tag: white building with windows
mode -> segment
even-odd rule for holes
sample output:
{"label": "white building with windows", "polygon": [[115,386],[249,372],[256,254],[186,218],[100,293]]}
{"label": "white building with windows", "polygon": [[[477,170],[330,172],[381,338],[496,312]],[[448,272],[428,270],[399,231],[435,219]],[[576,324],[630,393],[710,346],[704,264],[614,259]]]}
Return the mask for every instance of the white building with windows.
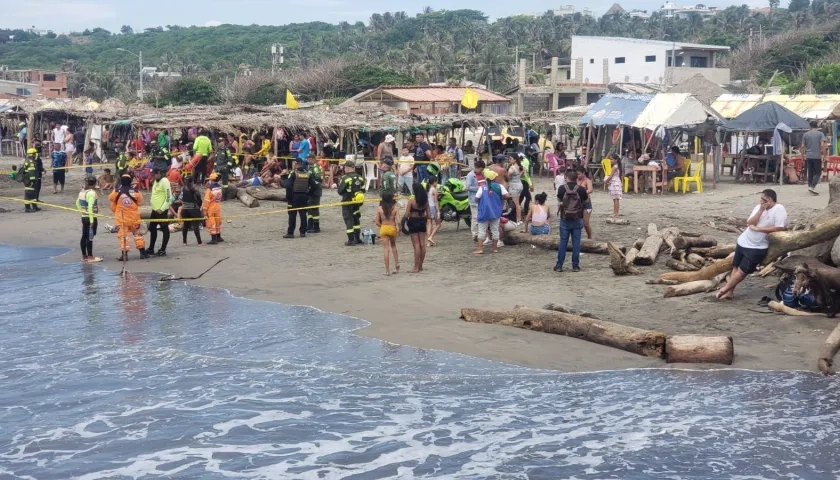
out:
{"label": "white building with windows", "polygon": [[697,4],[693,6],[680,6],[672,2],[668,1],[659,9],[665,18],[676,18],[685,19],[689,17],[692,13],[696,13],[705,19],[711,18],[717,15],[722,10],[719,10],[715,7],[709,7],[703,4]]}
{"label": "white building with windows", "polygon": [[728,68],[721,68],[717,66],[719,56],[731,49],[727,46],[721,46],[615,37],[571,36],[571,78],[579,78],[583,83],[608,84],[612,82],[627,83],[647,83],[669,85],[675,85],[699,73],[712,82],[721,85],[730,84],[730,72]]}

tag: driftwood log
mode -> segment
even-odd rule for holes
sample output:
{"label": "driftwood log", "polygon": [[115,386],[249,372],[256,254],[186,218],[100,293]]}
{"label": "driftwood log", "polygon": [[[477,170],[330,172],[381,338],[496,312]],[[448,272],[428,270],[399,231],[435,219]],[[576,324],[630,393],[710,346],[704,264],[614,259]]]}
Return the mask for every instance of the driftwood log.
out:
{"label": "driftwood log", "polygon": [[701,280],[710,280],[719,275],[730,271],[732,267],[732,261],[734,254],[726,259],[717,261],[695,272],[671,272],[660,275],[657,280],[667,281],[672,280],[681,283],[686,283]]}
{"label": "driftwood log", "polygon": [[780,302],[776,301],[768,301],[768,306],[771,310],[791,316],[817,316],[822,314],[815,312],[808,312],[792,308],[787,306]]}
{"label": "driftwood log", "polygon": [[731,245],[727,245],[711,247],[698,247],[690,248],[689,252],[706,257],[718,259],[726,257],[734,252],[736,245],[732,244]]}
{"label": "driftwood log", "polygon": [[259,207],[259,201],[255,198],[248,194],[246,189],[240,188],[230,185],[230,192],[228,193],[233,195],[241,201],[246,207],[250,208],[254,208]]}
{"label": "driftwood log", "polygon": [[664,358],[666,337],[664,333],[650,331],[599,320],[554,311],[520,308],[509,311],[496,311],[472,309],[461,309],[461,318],[468,322],[494,324],[539,331],[576,338],[619,349],[644,356]]}
{"label": "driftwood log", "polygon": [[713,291],[720,282],[716,280],[699,280],[697,281],[689,282],[667,287],[664,293],[664,298],[669,298],[681,296],[685,296],[700,293],[705,293]]}
{"label": "driftwood log", "polygon": [[271,201],[287,201],[285,188],[273,188],[271,189],[263,187],[249,187],[245,189],[249,195],[258,200]]}
{"label": "driftwood log", "polygon": [[665,350],[667,363],[710,363],[731,365],[734,358],[734,348],[732,336],[675,335],[667,337]]}
{"label": "driftwood log", "polygon": [[632,246],[632,248],[634,248],[638,250],[640,250],[644,244],[645,240],[644,238],[640,238],[642,239],[637,239]]}
{"label": "driftwood log", "polygon": [[705,258],[696,254],[690,253],[684,258],[686,262],[696,266],[699,268],[705,265]]}
{"label": "driftwood log", "polygon": [[[559,246],[559,235],[543,235],[533,236],[529,234],[522,234],[516,231],[503,232],[501,237],[505,245],[514,245],[525,244],[532,245],[539,248],[556,251]],[[606,255],[610,253],[606,242],[585,239],[581,241],[581,251],[585,253],[594,254],[601,254]],[[567,247],[571,252],[571,240]]]}
{"label": "driftwood log", "polygon": [[607,224],[620,225],[630,225],[630,221],[627,219],[621,218],[609,217],[605,220]]}
{"label": "driftwood log", "polygon": [[629,249],[625,255],[624,256],[624,264],[627,265],[633,265],[638,254],[639,250],[634,246],[633,248]]}
{"label": "driftwood log", "polygon": [[648,227],[648,235],[638,253],[635,262],[640,265],[652,265],[654,264],[663,244],[663,239],[655,224],[651,223]]}
{"label": "driftwood log", "polygon": [[717,240],[711,236],[704,235],[697,237],[693,237],[677,236],[674,240],[674,244],[677,249],[687,249],[695,247],[712,247],[717,246]]}
{"label": "driftwood log", "polygon": [[834,375],[835,372],[833,368],[834,358],[840,348],[840,324],[838,324],[823,344],[818,355],[818,369],[825,375]]}
{"label": "driftwood log", "polygon": [[700,267],[678,260],[669,257],[666,261],[666,265],[673,270],[681,272],[688,272],[699,271]]}
{"label": "driftwood log", "polygon": [[[811,223],[818,224],[827,222],[840,217],[840,175],[834,175],[828,183],[829,197],[828,205],[813,218]],[[833,237],[819,242],[802,254],[816,257],[826,264],[831,260],[831,251],[839,234]],[[840,267],[840,263],[835,265]]]}
{"label": "driftwood log", "polygon": [[[626,257],[612,242],[608,242],[608,247],[610,258],[610,266],[615,275],[629,275],[627,274],[635,275],[641,273],[638,269],[636,269]],[[634,249],[629,250],[632,252],[637,251]]]}
{"label": "driftwood log", "polygon": [[554,303],[550,303],[543,306],[543,309],[553,311],[572,314],[588,318],[599,319],[599,317],[589,312],[577,309],[561,304]]}

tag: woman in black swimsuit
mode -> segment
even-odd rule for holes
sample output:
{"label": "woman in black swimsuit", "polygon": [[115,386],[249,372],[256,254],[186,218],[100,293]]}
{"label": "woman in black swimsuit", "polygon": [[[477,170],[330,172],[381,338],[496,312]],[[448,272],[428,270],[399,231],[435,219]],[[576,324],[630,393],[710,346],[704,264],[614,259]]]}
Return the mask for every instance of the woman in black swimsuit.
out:
{"label": "woman in black swimsuit", "polygon": [[410,199],[404,214],[414,251],[414,268],[408,273],[417,273],[423,271],[423,264],[426,253],[426,241],[427,221],[430,217],[430,211],[427,192],[419,183],[415,182],[413,186],[414,192],[414,198]]}

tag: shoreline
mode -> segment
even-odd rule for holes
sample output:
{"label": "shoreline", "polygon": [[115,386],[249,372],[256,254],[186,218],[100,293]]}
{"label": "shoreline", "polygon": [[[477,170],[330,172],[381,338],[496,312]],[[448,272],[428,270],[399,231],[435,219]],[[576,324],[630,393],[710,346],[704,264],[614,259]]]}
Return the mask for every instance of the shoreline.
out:
{"label": "shoreline", "polygon": [[[191,284],[224,289],[236,297],[312,307],[325,312],[347,315],[370,323],[353,333],[400,345],[451,352],[524,367],[571,372],[589,372],[638,368],[719,369],[723,366],[673,364],[572,338],[500,326],[467,323],[459,319],[460,308],[512,309],[516,304],[537,307],[553,302],[587,310],[609,321],[674,334],[732,335],[735,343],[735,360],[730,369],[815,371],[817,351],[837,321],[823,317],[790,318],[752,312],[758,299],[773,292],[763,287],[774,279],[747,279],[736,300],[718,304],[703,294],[663,300],[661,288],[643,283],[666,269],[660,263],[635,277],[614,277],[605,256],[582,255],[583,273],[557,275],[552,272],[554,253],[523,246],[502,247],[499,254],[476,258],[469,253],[473,247],[468,231],[457,232],[454,225],[446,222],[438,237],[438,247],[428,249],[424,274],[408,274],[412,246],[405,236],[398,239],[403,273],[382,277],[382,246],[344,248],[343,222],[338,209],[322,208],[322,233],[292,240],[281,239],[287,227],[287,214],[269,214],[280,205],[268,201],[250,211],[238,202],[223,203],[223,214],[231,217],[221,232],[228,241],[218,246],[196,246],[191,235],[185,248],[178,231],[171,236],[167,257],[141,261],[134,250],[127,265],[129,272],[196,276],[223,256],[231,257]],[[593,223],[596,239],[628,243],[640,235],[649,220],[711,234],[721,242],[732,242],[736,236],[704,227],[704,219],[713,215],[744,216],[752,209],[759,186],[722,184],[713,193],[698,195],[627,195],[621,207],[632,226],[610,226],[605,220],[612,205],[609,196],[595,189]],[[0,235],[0,241],[11,245],[70,248],[69,252],[56,258],[59,262],[78,262],[79,221],[76,214],[48,208],[37,214],[23,215],[21,203],[3,202],[2,206],[13,211],[0,214],[7,226]],[[796,221],[816,212],[829,196],[807,197],[793,185],[780,188],[780,199]],[[102,266],[119,272],[117,237],[100,231],[94,242],[94,254],[103,258]],[[53,196],[48,188],[42,196],[43,201],[63,205],[75,200],[74,178],[65,193]],[[0,196],[19,197],[18,186],[0,182]],[[371,225],[376,205],[364,205],[362,227]],[[551,179],[537,178],[535,193],[551,190]],[[336,192],[327,190],[323,202],[331,201]],[[549,199],[551,209],[557,199]]]}

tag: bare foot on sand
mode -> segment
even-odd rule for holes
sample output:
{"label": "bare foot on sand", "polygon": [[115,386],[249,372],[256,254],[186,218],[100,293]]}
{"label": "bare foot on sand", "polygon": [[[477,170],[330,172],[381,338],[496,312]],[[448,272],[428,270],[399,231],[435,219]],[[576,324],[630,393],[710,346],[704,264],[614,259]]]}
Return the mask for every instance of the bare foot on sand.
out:
{"label": "bare foot on sand", "polygon": [[419,270],[415,268],[415,269],[410,270],[409,273],[417,273],[421,272]]}
{"label": "bare foot on sand", "polygon": [[476,255],[480,255],[484,253],[483,252],[482,250],[475,250],[477,251],[473,251],[472,254]]}
{"label": "bare foot on sand", "polygon": [[390,272],[386,272],[381,274],[384,276],[390,276],[391,274]]}
{"label": "bare foot on sand", "polygon": [[400,267],[398,264],[393,272],[393,274],[399,274],[400,268]]}

